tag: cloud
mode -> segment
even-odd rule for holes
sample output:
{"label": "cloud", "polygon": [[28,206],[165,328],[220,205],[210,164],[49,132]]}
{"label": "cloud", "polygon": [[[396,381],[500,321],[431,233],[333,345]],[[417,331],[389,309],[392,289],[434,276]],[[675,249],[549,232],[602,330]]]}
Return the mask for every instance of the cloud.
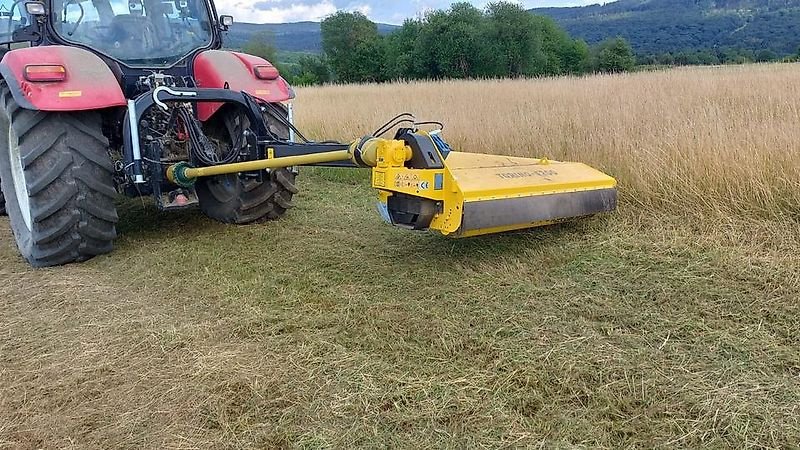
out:
{"label": "cloud", "polygon": [[584,6],[596,4],[603,4],[615,0],[528,0],[517,2],[523,4],[528,8],[553,7],[561,7]]}
{"label": "cloud", "polygon": [[356,4],[350,3],[345,9],[349,11],[354,11],[360,12],[366,16],[370,17],[372,14],[372,6],[366,3]]}
{"label": "cloud", "polygon": [[[218,10],[222,13],[234,15],[238,21],[256,23],[280,23],[304,21],[318,21],[338,10],[359,11],[376,21],[400,24],[406,18],[416,16],[422,12],[432,9],[447,9],[455,0],[414,0],[401,2],[385,0],[278,0],[216,0]],[[510,0],[529,8],[551,6],[577,6],[605,2],[601,0]],[[483,8],[490,0],[474,0],[470,3]]]}
{"label": "cloud", "polygon": [[265,0],[254,2],[238,0],[232,2],[228,1],[220,2],[218,8],[222,12],[234,15],[238,21],[256,23],[282,23],[304,21],[318,21],[337,11],[337,7],[332,1],[328,0],[312,3],[288,2],[281,0]]}

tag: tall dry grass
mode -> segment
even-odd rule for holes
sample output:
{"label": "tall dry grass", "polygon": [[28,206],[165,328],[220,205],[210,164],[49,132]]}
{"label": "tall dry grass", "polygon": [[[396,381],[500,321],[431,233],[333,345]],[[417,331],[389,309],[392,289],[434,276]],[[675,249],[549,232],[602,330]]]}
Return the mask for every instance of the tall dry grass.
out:
{"label": "tall dry grass", "polygon": [[299,126],[315,137],[348,140],[369,132],[395,113],[409,110],[421,118],[442,120],[446,125],[446,137],[455,148],[465,151],[541,157],[589,162],[619,178],[623,199],[637,207],[693,213],[796,219],[800,213],[800,66],[794,64],[686,69],[624,75],[531,80],[416,82],[379,85],[313,87],[300,89],[296,106]]}

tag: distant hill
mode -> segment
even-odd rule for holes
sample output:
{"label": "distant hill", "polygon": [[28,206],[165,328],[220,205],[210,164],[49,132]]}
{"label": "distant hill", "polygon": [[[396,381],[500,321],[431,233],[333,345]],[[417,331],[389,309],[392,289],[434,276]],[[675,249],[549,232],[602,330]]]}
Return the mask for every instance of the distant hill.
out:
{"label": "distant hill", "polygon": [[619,0],[609,4],[562,8],[535,8],[532,12],[552,17],[572,35],[584,39],[591,44],[609,37],[621,36],[630,41],[637,53],[648,54],[702,49],[739,48],[754,50],[770,50],[782,55],[796,53],[800,44],[800,0]]}
{"label": "distant hill", "polygon": [[[298,23],[270,24],[234,23],[224,40],[226,46],[232,48],[240,48],[256,33],[267,31],[273,35],[273,42],[280,51],[287,52],[303,52],[318,53],[322,51],[320,22],[299,22]],[[380,34],[387,34],[397,28],[395,25],[377,24]]]}
{"label": "distant hill", "polygon": [[[602,5],[559,8],[535,8],[531,12],[552,17],[574,37],[581,38],[593,45],[609,37],[621,36],[629,40],[638,54],[658,54],[668,52],[733,48],[757,51],[770,50],[780,55],[795,54],[800,46],[800,0],[620,0]],[[321,52],[321,35],[319,22],[300,22],[281,24],[234,23],[225,40],[226,47],[237,48],[243,46],[253,34],[264,31],[272,32],[275,47],[284,52]],[[399,27],[393,25],[377,24],[380,33],[387,34]]]}

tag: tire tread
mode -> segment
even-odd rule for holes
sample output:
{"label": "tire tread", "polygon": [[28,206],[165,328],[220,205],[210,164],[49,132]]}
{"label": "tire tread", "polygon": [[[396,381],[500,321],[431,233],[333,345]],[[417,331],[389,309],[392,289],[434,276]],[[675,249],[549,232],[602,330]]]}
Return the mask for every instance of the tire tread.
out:
{"label": "tire tread", "polygon": [[[278,219],[286,213],[293,205],[291,201],[293,196],[299,192],[295,182],[297,172],[287,169],[275,169],[269,172],[269,176],[262,181],[237,175],[228,175],[199,180],[196,187],[201,209],[208,217],[224,223],[239,224],[246,224]],[[282,138],[288,139],[290,130],[268,113],[263,117],[269,126],[276,129]],[[226,127],[215,127],[211,124],[210,130],[219,130]],[[220,140],[229,139],[228,136],[218,136]]]}
{"label": "tire tread", "polygon": [[[102,134],[102,119],[98,111],[59,113],[26,110],[18,106],[5,85],[0,84],[0,100],[5,118],[13,128],[18,138],[27,180],[33,226],[30,231],[18,216],[18,208],[12,212],[12,228],[23,256],[36,268],[84,261],[112,250],[118,217],[114,203],[116,192],[113,181],[113,164],[108,152],[108,139]],[[6,149],[0,149],[0,166],[10,164]],[[0,179],[9,190],[14,188],[10,180]],[[1,167],[4,177],[11,173],[9,167]]]}

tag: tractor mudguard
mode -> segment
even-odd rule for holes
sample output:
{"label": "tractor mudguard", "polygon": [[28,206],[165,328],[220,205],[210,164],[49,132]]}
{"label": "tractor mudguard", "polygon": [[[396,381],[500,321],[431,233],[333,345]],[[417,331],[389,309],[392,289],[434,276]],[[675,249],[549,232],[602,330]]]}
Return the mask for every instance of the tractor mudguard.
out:
{"label": "tractor mudguard", "polygon": [[[84,49],[57,45],[15,49],[7,52],[0,62],[0,73],[7,84],[17,104],[26,109],[48,111],[67,111],[92,110],[126,105],[126,100],[117,79],[107,65],[96,55]],[[29,81],[26,77],[24,68],[29,65],[48,65],[61,66],[66,70],[63,81]]]}
{"label": "tractor mudguard", "polygon": [[[266,102],[272,103],[283,102],[294,98],[294,92],[290,86],[281,76],[271,80],[258,78],[255,73],[256,66],[266,66],[273,67],[271,63],[262,58],[242,53],[218,50],[209,50],[201,53],[194,59],[194,77],[198,88],[226,88],[236,91],[243,91]],[[223,103],[199,103],[197,107],[199,120],[206,121],[221,107]]]}

